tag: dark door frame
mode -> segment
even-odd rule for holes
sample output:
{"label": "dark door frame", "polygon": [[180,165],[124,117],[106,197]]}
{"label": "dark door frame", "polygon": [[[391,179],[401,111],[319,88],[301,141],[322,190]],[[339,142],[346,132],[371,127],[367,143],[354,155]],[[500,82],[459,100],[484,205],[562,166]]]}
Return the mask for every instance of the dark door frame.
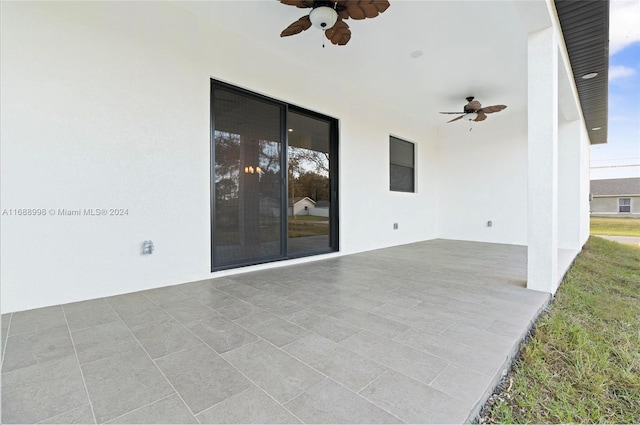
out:
{"label": "dark door frame", "polygon": [[[339,251],[339,192],[338,169],[338,141],[339,135],[338,120],[332,117],[238,87],[215,79],[211,79],[210,98],[210,190],[211,272],[271,262],[335,252]],[[214,93],[216,89],[224,90],[277,106],[281,108],[280,121],[281,153],[280,158],[281,200],[281,212],[280,256],[271,257],[239,262],[231,264],[214,265],[215,239],[215,215],[216,211],[215,192],[215,134]],[[330,213],[330,242],[328,247],[317,251],[291,254],[287,254],[288,186],[288,159],[287,154],[288,146],[287,115],[289,111],[327,122],[330,126],[329,157]]]}

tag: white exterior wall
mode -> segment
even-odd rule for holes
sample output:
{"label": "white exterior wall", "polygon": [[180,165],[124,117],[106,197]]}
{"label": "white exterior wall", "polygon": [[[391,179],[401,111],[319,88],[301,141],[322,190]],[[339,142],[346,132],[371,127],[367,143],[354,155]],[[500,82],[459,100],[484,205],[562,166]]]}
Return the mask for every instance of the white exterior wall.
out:
{"label": "white exterior wall", "polygon": [[528,127],[528,263],[527,288],[554,293],[558,283],[558,108],[558,39],[554,27],[550,27],[530,33],[528,41],[528,121],[535,124]]}
{"label": "white exterior wall", "polygon": [[587,130],[585,125],[581,125],[580,129],[581,133],[581,137],[580,141],[581,145],[580,153],[581,157],[580,174],[580,211],[578,219],[580,222],[580,232],[581,248],[586,243],[590,235],[589,194],[590,196],[590,142]]}
{"label": "white exterior wall", "polygon": [[559,127],[558,144],[558,154],[559,158],[558,175],[558,249],[580,250],[583,243],[581,239],[581,221],[577,218],[580,214],[582,191],[575,187],[580,187],[581,167],[581,157],[580,153],[581,145],[580,134],[581,120],[576,120],[569,122],[562,122]]}
{"label": "white exterior wall", "polygon": [[559,249],[579,252],[588,239],[590,231],[589,214],[590,168],[590,141],[579,104],[577,91],[572,77],[573,73],[564,44],[560,39],[558,77],[559,105],[558,128],[558,245]]}
{"label": "white exterior wall", "polygon": [[[340,255],[437,237],[436,133],[353,88],[341,85],[332,75],[317,73],[265,46],[250,42],[219,29],[170,4],[145,2],[19,3],[2,3],[2,208],[82,209],[87,208],[128,208],[128,217],[51,216],[39,217],[2,217],[2,312],[9,312],[175,284],[228,274],[234,271],[210,273],[210,133],[210,77],[215,78],[340,119]],[[388,189],[388,134],[396,134],[416,143],[417,194],[391,193]],[[157,251],[151,256],[141,256],[141,242],[153,239]],[[326,84],[337,90],[313,90],[316,85]],[[252,270],[284,264],[275,263],[248,268]],[[248,57],[260,67],[247,66]],[[340,103],[334,98],[337,91],[342,93]],[[294,80],[282,68],[295,73]]]}
{"label": "white exterior wall", "polygon": [[[467,123],[452,123],[440,133],[439,143],[440,155],[439,167],[441,180],[443,184],[439,192],[440,215],[439,220],[440,237],[446,239],[466,240],[523,245],[527,244],[527,130],[526,115],[508,115],[506,111],[504,117],[494,113],[486,119],[500,122],[490,127],[478,123],[471,126]],[[491,228],[487,224],[488,220],[493,222]]]}

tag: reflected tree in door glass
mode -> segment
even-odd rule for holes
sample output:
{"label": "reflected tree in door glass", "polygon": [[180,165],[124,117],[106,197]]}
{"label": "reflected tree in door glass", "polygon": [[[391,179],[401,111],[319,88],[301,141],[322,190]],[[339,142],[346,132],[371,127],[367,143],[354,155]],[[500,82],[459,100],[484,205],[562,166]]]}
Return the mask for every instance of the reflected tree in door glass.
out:
{"label": "reflected tree in door glass", "polygon": [[287,152],[288,160],[288,168],[287,172],[288,180],[288,249],[290,253],[303,253],[323,250],[330,247],[330,163],[329,155],[330,137],[330,123],[310,116],[289,112],[288,117],[289,132],[288,137],[289,144]]}

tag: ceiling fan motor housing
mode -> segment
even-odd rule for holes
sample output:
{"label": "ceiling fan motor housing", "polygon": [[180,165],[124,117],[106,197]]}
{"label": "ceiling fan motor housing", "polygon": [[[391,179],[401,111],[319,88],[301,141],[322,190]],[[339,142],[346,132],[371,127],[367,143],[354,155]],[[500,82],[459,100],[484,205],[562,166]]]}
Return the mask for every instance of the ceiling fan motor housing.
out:
{"label": "ceiling fan motor housing", "polygon": [[317,28],[324,30],[331,28],[336,23],[338,16],[337,12],[333,8],[326,6],[320,6],[314,8],[309,14],[309,18],[312,24]]}

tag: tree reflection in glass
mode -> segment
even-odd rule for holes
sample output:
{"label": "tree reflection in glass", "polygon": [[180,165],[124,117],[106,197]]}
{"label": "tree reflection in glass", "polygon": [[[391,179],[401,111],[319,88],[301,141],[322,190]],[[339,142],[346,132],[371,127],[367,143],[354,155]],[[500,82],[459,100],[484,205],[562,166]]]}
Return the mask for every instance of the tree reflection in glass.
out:
{"label": "tree reflection in glass", "polygon": [[323,250],[330,247],[330,177],[329,169],[330,123],[316,118],[292,112],[288,112],[288,119],[288,192],[287,208],[288,220],[288,252],[297,254]]}

